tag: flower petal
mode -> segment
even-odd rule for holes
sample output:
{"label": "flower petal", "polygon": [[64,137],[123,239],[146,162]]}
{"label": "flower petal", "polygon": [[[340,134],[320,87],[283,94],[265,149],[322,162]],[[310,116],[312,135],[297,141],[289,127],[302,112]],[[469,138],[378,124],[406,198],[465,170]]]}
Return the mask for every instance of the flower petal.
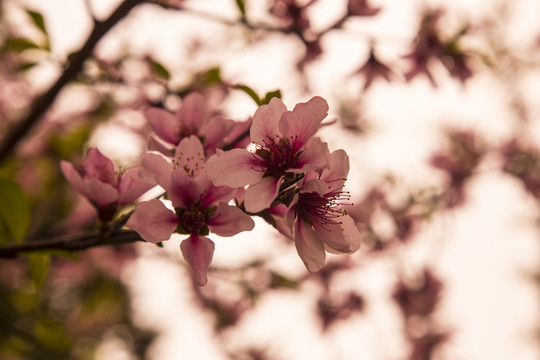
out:
{"label": "flower petal", "polygon": [[361,235],[353,219],[350,216],[346,215],[339,218],[340,224],[332,225],[327,224],[324,229],[319,224],[314,224],[315,230],[324,243],[328,252],[335,253],[343,253],[350,254],[355,252],[361,247]]}
{"label": "flower petal", "polygon": [[193,279],[198,285],[203,286],[207,284],[207,271],[211,263],[215,247],[215,244],[208,238],[196,234],[192,234],[189,238],[181,242],[180,247],[183,256],[186,261],[193,270]]}
{"label": "flower petal", "polygon": [[349,171],[349,158],[345,151],[341,149],[335,151],[330,154],[329,162],[329,167],[322,171],[320,179],[328,183],[329,187],[329,191],[336,190],[342,188],[348,175]]}
{"label": "flower petal", "polygon": [[102,208],[117,202],[118,198],[118,193],[117,189],[110,184],[101,182],[96,178],[92,177],[83,179],[86,194],[85,196],[93,203],[99,207]]}
{"label": "flower petal", "polygon": [[86,190],[81,175],[75,168],[72,163],[62,160],[60,163],[61,170],[64,176],[73,187],[80,193],[86,197]]}
{"label": "flower petal", "polygon": [[225,119],[219,116],[216,116],[211,119],[209,123],[202,128],[200,132],[200,136],[204,139],[204,148],[206,152],[211,154],[214,153],[217,148],[219,148],[227,134],[228,130],[234,126],[235,122],[231,120]]}
{"label": "flower petal", "polygon": [[146,110],[145,114],[154,132],[163,140],[171,144],[176,145],[180,142],[180,126],[179,121],[174,114],[164,109],[155,107],[151,107]]}
{"label": "flower petal", "polygon": [[323,142],[317,137],[308,140],[303,150],[300,154],[295,168],[290,170],[292,172],[306,172],[311,170],[315,170],[327,167],[329,163],[329,159],[330,155],[327,143]]}
{"label": "flower petal", "polygon": [[183,168],[186,173],[191,177],[196,177],[201,173],[204,168],[205,159],[203,147],[198,137],[192,135],[182,139],[176,149],[175,158],[179,168]]}
{"label": "flower petal", "polygon": [[318,130],[323,119],[327,116],[328,106],[327,102],[323,98],[315,96],[306,103],[300,103],[296,105],[292,111],[285,112],[282,116],[279,126],[281,133],[284,138],[292,138],[296,140],[300,147],[306,143],[308,139],[312,137]]}
{"label": "flower petal", "polygon": [[187,175],[183,168],[178,167],[173,171],[169,187],[166,189],[168,198],[172,203],[174,207],[190,208],[192,204],[199,200],[204,192],[204,191],[199,184],[199,182]]}
{"label": "flower petal", "polygon": [[294,229],[294,235],[297,252],[304,263],[308,271],[313,272],[319,271],[324,265],[326,255],[323,242],[309,224],[302,219],[298,219]]}
{"label": "flower petal", "polygon": [[149,182],[153,181],[165,189],[169,187],[171,179],[171,175],[173,170],[173,165],[160,155],[156,154],[149,153],[144,155],[142,159],[142,166],[143,170],[142,175],[144,180]]}
{"label": "flower petal", "polygon": [[208,225],[211,231],[212,232],[220,236],[233,236],[240,232],[252,230],[254,226],[254,222],[251,217],[235,206],[230,206],[223,202],[218,205],[218,207],[215,212],[208,221]]}
{"label": "flower petal", "polygon": [[187,128],[189,131],[188,135],[194,134],[198,134],[204,122],[206,113],[205,112],[205,106],[204,99],[201,94],[194,92],[189,94],[184,98],[182,106],[178,111],[178,115],[180,119],[180,122],[183,128]]}
{"label": "flower petal", "polygon": [[259,182],[248,187],[245,194],[245,199],[244,201],[246,210],[251,213],[256,213],[270,207],[272,203],[275,199],[279,191],[279,187],[282,182],[282,178],[266,177]]}
{"label": "flower petal", "polygon": [[90,148],[85,159],[83,163],[85,173],[85,177],[90,178],[96,178],[100,181],[104,183],[108,183],[116,187],[116,175],[114,165],[112,161],[101,153],[97,148]]}
{"label": "flower petal", "polygon": [[244,149],[233,149],[226,152],[218,152],[207,161],[206,168],[206,172],[209,179],[217,186],[228,186],[234,188],[257,183],[262,179],[264,174],[257,162],[253,154]]}
{"label": "flower petal", "polygon": [[270,100],[269,104],[260,106],[255,112],[252,125],[250,131],[250,136],[252,141],[257,144],[262,145],[270,138],[276,139],[277,136],[281,135],[278,124],[281,118],[282,114],[286,112],[287,108],[279,98],[275,97]]}
{"label": "flower petal", "polygon": [[122,174],[119,180],[118,193],[118,205],[122,206],[133,202],[142,195],[155,186],[155,185],[146,181],[142,179],[140,174],[142,170],[140,167],[135,167],[127,170]]}
{"label": "flower petal", "polygon": [[149,201],[145,201],[138,204],[126,224],[130,228],[137,232],[145,240],[153,243],[168,240],[176,229],[179,223],[178,217],[170,210],[158,199],[154,199]]}

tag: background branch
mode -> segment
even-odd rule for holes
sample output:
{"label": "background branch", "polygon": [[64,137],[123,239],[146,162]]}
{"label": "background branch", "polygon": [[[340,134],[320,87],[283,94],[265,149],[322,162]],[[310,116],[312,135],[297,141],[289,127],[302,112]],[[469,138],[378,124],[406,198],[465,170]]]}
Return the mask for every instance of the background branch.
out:
{"label": "background branch", "polygon": [[90,57],[97,43],[110,29],[130,12],[134,7],[149,0],[124,0],[118,7],[105,21],[95,21],[93,30],[80,50],[70,56],[65,70],[59,78],[51,87],[51,88],[37,99],[29,113],[20,121],[14,127],[4,138],[0,146],[0,164],[5,160],[19,142],[40,119],[46,111],[50,108],[56,97],[63,87],[71,81],[80,71],[85,60]]}

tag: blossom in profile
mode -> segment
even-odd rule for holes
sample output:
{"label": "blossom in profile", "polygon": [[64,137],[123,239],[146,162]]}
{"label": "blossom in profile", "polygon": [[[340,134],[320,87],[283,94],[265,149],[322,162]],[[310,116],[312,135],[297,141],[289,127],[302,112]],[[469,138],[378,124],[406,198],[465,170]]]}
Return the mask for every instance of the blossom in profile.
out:
{"label": "blossom in profile", "polygon": [[147,191],[155,185],[143,180],[140,176],[140,167],[136,167],[123,171],[116,171],[112,161],[101,153],[97,148],[90,148],[82,164],[75,164],[62,160],[60,163],[61,170],[68,181],[75,189],[89,200],[98,211],[99,217],[105,223],[111,220],[115,213],[118,207],[132,203]]}
{"label": "blossom in profile", "polygon": [[374,16],[380,12],[381,8],[379,7],[372,7],[368,2],[368,0],[348,0],[348,14],[352,16]]}
{"label": "blossom in profile", "polygon": [[173,233],[189,235],[187,239],[182,241],[180,248],[184,258],[193,270],[193,276],[196,283],[202,286],[207,283],[207,270],[212,260],[215,244],[206,236],[211,232],[221,236],[233,236],[240,232],[251,230],[254,226],[253,220],[237,207],[228,204],[235,194],[237,189],[224,186],[214,186],[205,173],[203,151],[202,145],[197,137],[192,136],[182,140],[178,147],[177,166],[171,173],[171,177],[167,187],[167,198],[171,201],[172,209],[168,208],[161,200],[157,199],[142,202],[137,205],[126,225],[137,232],[144,240],[154,243],[168,240]]}
{"label": "blossom in profile", "polygon": [[149,149],[159,151],[169,156],[182,139],[195,135],[203,142],[204,149],[208,153],[213,153],[220,146],[222,141],[227,135],[230,128],[234,125],[234,121],[225,119],[219,115],[211,116],[201,94],[194,92],[186,96],[183,100],[182,105],[175,114],[165,109],[157,107],[151,107],[146,110],[145,114],[149,122],[152,129],[160,140],[165,143],[174,146],[169,148],[163,145],[154,138],[150,138]]}
{"label": "blossom in profile", "polygon": [[342,207],[349,199],[348,193],[344,192],[343,188],[349,169],[349,159],[344,150],[336,150],[330,156],[329,167],[321,171],[311,171],[307,173],[299,190],[294,196],[289,206],[286,216],[286,220],[292,230],[292,235],[297,250],[307,269],[311,272],[319,271],[325,263],[326,252],[351,254],[359,249],[361,244],[361,235],[354,221]]}
{"label": "blossom in profile", "polygon": [[244,203],[247,211],[253,213],[259,212],[269,207],[275,199],[282,185],[289,182],[293,183],[299,179],[302,173],[312,170],[326,167],[328,163],[329,151],[327,145],[314,135],[318,130],[323,119],[327,116],[328,106],[326,101],[320,97],[314,97],[307,102],[297,104],[292,111],[288,111],[280,99],[274,98],[266,105],[260,106],[255,113],[250,131],[251,140],[255,145],[255,150],[235,149],[225,152],[219,152],[208,161],[207,172],[209,178],[218,186],[240,187],[248,185],[245,195]]}
{"label": "blossom in profile", "polygon": [[392,70],[386,65],[381,62],[375,55],[373,48],[371,48],[369,56],[367,61],[355,72],[364,76],[365,80],[363,89],[366,90],[371,86],[374,80],[382,78],[387,81],[391,81]]}

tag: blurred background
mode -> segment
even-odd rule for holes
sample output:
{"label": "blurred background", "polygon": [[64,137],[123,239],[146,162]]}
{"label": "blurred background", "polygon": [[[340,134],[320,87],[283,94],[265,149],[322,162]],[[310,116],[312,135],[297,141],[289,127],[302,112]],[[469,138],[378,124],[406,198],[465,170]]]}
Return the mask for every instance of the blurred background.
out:
{"label": "blurred background", "polygon": [[[324,270],[308,274],[293,245],[262,219],[256,218],[255,230],[227,238],[211,237],[217,245],[206,287],[195,286],[178,248],[182,237],[176,234],[161,247],[140,243],[95,248],[79,252],[37,251],[12,259],[0,259],[0,359],[168,359],[315,360],[540,359],[539,319],[540,261],[540,157],[539,94],[540,78],[540,3],[532,0],[431,1],[347,0],[169,0],[142,1],[82,0],[1,0],[0,5],[0,142],[6,143],[10,132],[78,60],[82,67],[68,78],[29,130],[1,160],[0,247],[84,233],[96,228],[96,210],[70,187],[60,172],[59,160],[79,160],[89,146],[96,146],[122,169],[140,164],[151,130],[143,110],[151,105],[176,110],[189,92],[201,92],[210,111],[236,121],[246,121],[258,107],[253,99],[278,90],[288,109],[318,94],[329,102],[328,124],[318,133],[332,150],[345,149],[352,165],[346,185],[353,204],[347,208],[365,238],[361,249],[353,255],[328,255]],[[120,16],[114,12],[122,3],[135,7]],[[98,40],[81,60],[82,50],[93,38]],[[95,29],[113,23],[100,39]],[[6,198],[10,185],[19,196]]]}

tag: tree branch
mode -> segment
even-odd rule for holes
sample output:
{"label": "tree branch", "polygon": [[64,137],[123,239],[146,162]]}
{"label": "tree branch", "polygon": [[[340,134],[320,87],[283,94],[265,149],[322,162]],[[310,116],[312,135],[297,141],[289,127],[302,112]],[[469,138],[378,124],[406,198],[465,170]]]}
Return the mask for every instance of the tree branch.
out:
{"label": "tree branch", "polygon": [[29,113],[5,136],[0,146],[0,164],[5,160],[19,142],[40,119],[53,103],[56,97],[63,87],[71,81],[80,71],[84,62],[92,55],[93,50],[100,39],[117,23],[122,19],[135,7],[140,4],[149,0],[124,0],[118,7],[106,20],[94,22],[94,27],[88,38],[80,50],[70,56],[67,67],[63,73],[47,92],[42,95],[35,101],[33,106]]}
{"label": "tree branch", "polygon": [[81,251],[101,246],[127,244],[138,241],[145,241],[135,231],[127,230],[112,233],[108,236],[97,233],[92,234],[53,238],[41,241],[34,241],[16,245],[0,248],[0,258],[14,258],[22,253],[46,250]]}

